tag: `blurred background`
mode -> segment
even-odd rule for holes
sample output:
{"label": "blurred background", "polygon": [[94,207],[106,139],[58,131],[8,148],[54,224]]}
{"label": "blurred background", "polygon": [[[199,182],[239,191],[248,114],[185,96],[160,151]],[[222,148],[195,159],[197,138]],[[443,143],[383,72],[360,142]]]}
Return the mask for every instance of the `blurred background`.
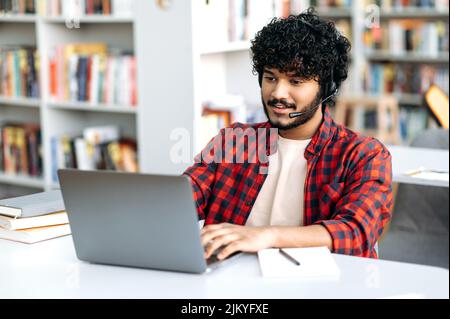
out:
{"label": "blurred background", "polygon": [[[352,42],[352,60],[349,78],[344,84],[332,113],[336,121],[366,135],[376,137],[386,144],[448,150],[449,30],[449,0],[108,0],[0,0],[0,199],[59,187],[56,171],[61,168],[97,169],[165,174],[180,174],[219,129],[233,122],[261,122],[266,120],[261,104],[259,87],[251,66],[250,40],[272,17],[284,17],[315,7],[319,15],[336,23],[337,28]],[[448,267],[448,171],[447,187],[395,184],[396,201],[393,221],[380,242],[380,258]],[[178,127],[187,131],[188,161],[177,163],[171,162],[169,152],[179,136],[172,134]]]}

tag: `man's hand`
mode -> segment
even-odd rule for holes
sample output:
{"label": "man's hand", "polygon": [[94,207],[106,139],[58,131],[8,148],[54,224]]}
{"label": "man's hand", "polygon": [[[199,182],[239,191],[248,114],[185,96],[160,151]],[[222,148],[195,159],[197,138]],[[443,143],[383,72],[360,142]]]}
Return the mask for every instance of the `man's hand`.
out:
{"label": "man's hand", "polygon": [[206,248],[205,253],[205,259],[209,258],[215,251],[223,246],[222,250],[217,257],[220,259],[224,259],[235,252],[239,251],[246,252],[256,252],[260,250],[272,247],[275,239],[270,227],[255,227],[241,226],[225,223],[223,224],[209,225],[204,227],[201,232],[202,245]]}

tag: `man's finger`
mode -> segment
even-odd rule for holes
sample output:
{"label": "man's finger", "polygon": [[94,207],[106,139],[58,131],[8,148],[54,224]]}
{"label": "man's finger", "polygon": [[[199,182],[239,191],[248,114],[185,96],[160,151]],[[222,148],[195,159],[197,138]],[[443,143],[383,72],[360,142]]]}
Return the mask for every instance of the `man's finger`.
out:
{"label": "man's finger", "polygon": [[217,257],[221,260],[225,259],[232,254],[236,252],[241,251],[242,242],[238,240],[233,242],[226,247],[219,253]]}
{"label": "man's finger", "polygon": [[225,246],[231,243],[239,238],[238,234],[232,233],[234,234],[230,234],[219,237],[212,243],[208,246],[205,253],[205,257],[206,259],[210,257],[216,250],[223,246]]}
{"label": "man's finger", "polygon": [[207,244],[211,241],[215,241],[216,238],[230,233],[234,231],[233,230],[228,228],[221,228],[223,229],[218,229],[205,232],[206,233],[201,234],[201,240],[202,246],[208,245]]}

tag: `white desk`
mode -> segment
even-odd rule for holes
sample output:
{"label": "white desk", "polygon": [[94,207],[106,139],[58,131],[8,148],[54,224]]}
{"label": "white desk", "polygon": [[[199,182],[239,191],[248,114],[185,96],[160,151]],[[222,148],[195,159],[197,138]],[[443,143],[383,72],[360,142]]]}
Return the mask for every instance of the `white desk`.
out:
{"label": "white desk", "polygon": [[399,183],[445,187],[449,187],[449,183],[445,181],[433,180],[424,180],[405,175],[406,172],[414,170],[424,166],[425,168],[443,171],[449,171],[449,150],[440,150],[421,148],[415,148],[400,146],[387,146],[392,155],[393,173],[393,181]]}
{"label": "white desk", "polygon": [[261,277],[257,257],[253,255],[244,255],[213,271],[202,275],[198,275],[98,265],[81,262],[76,258],[72,241],[70,236],[29,246],[0,239],[0,298],[192,298],[196,299],[217,298],[334,298],[370,298],[405,297],[449,298],[449,273],[446,269],[337,255],[334,256],[341,271],[341,277],[335,280],[325,279],[270,279]]}

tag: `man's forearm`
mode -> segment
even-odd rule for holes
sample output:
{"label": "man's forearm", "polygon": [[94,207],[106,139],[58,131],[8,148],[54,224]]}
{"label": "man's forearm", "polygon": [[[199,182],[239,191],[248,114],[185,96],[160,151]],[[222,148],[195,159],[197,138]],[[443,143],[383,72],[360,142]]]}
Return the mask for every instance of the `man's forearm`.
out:
{"label": "man's forearm", "polygon": [[313,247],[325,246],[332,250],[333,246],[332,238],[326,228],[320,225],[310,225],[312,226],[298,227],[286,227],[278,226],[270,227],[269,229],[272,234],[274,243],[273,248],[290,248]]}

